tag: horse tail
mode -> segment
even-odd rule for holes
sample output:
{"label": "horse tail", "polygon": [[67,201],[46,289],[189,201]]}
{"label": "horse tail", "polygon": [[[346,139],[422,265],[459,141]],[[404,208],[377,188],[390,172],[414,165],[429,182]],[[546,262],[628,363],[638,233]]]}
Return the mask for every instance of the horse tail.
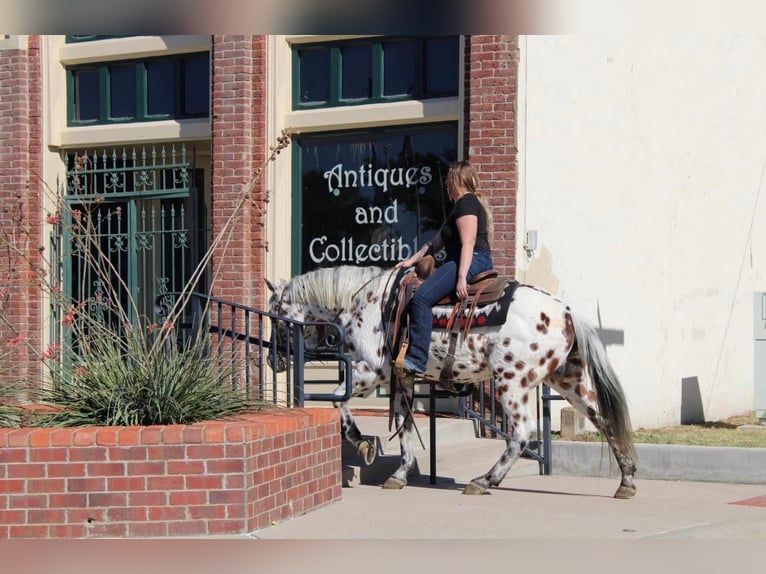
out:
{"label": "horse tail", "polygon": [[586,370],[593,383],[601,417],[606,425],[606,429],[616,443],[616,447],[634,460],[636,459],[633,441],[632,425],[625,395],[621,385],[608,357],[605,348],[597,334],[595,327],[582,318],[572,313],[572,321],[575,333],[575,346]]}

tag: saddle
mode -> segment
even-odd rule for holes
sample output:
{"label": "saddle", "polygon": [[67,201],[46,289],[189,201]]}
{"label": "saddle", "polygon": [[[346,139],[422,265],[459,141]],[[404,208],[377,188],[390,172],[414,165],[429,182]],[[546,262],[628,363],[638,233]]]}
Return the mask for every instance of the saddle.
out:
{"label": "saddle", "polygon": [[[466,317],[463,329],[463,339],[467,338],[472,325],[471,318],[477,306],[497,301],[501,296],[507,283],[494,268],[476,275],[467,285],[468,296],[461,300],[453,293],[438,301],[435,305],[454,305],[446,326],[450,334],[450,342],[447,356],[440,374],[439,383],[445,388],[454,387],[452,370],[461,324],[460,317]],[[400,347],[394,363],[395,374],[401,378],[404,373],[403,363],[409,343],[409,329],[402,329],[401,320],[405,308],[420,285],[428,278],[435,268],[435,259],[430,255],[423,258],[416,266],[416,273],[407,275],[402,282],[394,314],[394,322],[392,348]]]}

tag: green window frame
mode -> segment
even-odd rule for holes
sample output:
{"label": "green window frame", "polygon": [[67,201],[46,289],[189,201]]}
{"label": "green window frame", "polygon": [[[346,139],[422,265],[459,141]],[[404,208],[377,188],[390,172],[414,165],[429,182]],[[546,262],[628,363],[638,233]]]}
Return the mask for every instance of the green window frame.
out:
{"label": "green window frame", "polygon": [[[458,96],[459,90],[458,74],[460,63],[459,36],[382,36],[378,37],[315,43],[295,44],[292,53],[293,84],[292,101],[294,110],[323,108]],[[344,50],[353,49],[358,51],[366,48],[370,51],[368,96],[347,97],[344,93]],[[412,51],[411,59],[403,62],[412,73],[412,80],[407,90],[399,93],[387,93],[387,78],[395,79],[394,75],[403,67],[392,65],[387,73],[386,52],[392,53],[395,47],[405,48]],[[437,90],[430,88],[428,78],[432,70],[448,70],[450,85]],[[321,89],[327,94],[324,99],[308,94],[310,87],[305,79],[310,73],[316,82],[326,82],[327,86]],[[429,44],[432,40],[445,45],[446,50],[429,51]],[[354,85],[358,93],[360,84],[358,80]]]}
{"label": "green window frame", "polygon": [[[137,60],[122,60],[79,65],[67,67],[67,126],[77,126],[157,121],[171,119],[209,118],[210,89],[209,52],[205,51]],[[130,78],[130,72],[125,76],[125,71],[130,68],[135,70],[134,89],[135,109],[133,114],[113,112],[111,92],[113,70],[121,70],[123,83]],[[199,98],[193,98],[195,85],[189,85],[185,75],[188,68],[203,63],[208,70],[205,91],[208,106],[200,105]],[[163,77],[164,84],[151,91],[148,68],[154,64],[166,65],[170,73]],[[167,111],[162,113],[151,113],[150,96],[159,94],[160,90],[166,92]],[[83,117],[86,98],[89,102],[88,111],[95,112]],[[124,100],[126,94],[119,94]],[[87,77],[91,82],[83,81]],[[120,109],[125,107],[124,101]]]}

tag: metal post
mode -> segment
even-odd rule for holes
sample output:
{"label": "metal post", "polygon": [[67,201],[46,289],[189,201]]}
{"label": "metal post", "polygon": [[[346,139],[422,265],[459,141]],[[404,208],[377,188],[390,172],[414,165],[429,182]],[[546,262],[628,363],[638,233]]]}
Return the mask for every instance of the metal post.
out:
{"label": "metal post", "polygon": [[436,393],[435,382],[429,385],[430,390],[429,395],[430,426],[429,430],[430,452],[430,483],[435,486],[436,482]]}

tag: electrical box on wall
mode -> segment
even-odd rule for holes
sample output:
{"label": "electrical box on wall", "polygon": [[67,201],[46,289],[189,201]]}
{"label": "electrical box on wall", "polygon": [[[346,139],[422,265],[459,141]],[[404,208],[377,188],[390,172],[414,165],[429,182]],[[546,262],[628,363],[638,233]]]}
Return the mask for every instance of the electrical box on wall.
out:
{"label": "electrical box on wall", "polygon": [[766,424],[766,292],[755,292],[754,297],[754,340],[755,370],[754,374],[755,394],[755,405],[756,415],[762,424]]}

